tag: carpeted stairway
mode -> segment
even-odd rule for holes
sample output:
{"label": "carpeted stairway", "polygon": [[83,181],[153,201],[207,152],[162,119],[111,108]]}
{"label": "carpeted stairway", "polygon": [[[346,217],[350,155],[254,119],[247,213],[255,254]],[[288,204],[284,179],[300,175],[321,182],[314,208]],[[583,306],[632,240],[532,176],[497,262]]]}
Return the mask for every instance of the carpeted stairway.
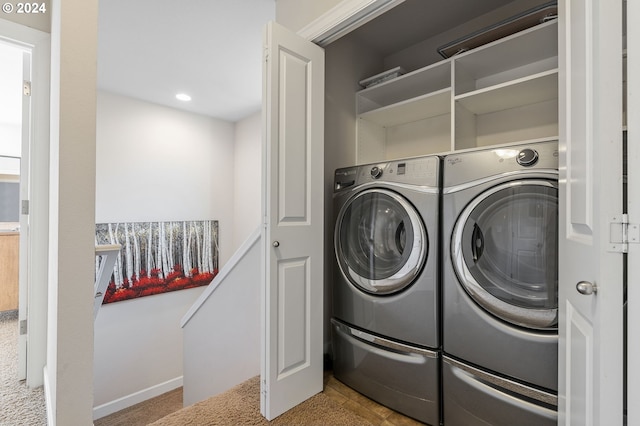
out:
{"label": "carpeted stairway", "polygon": [[263,418],[260,413],[259,377],[254,377],[224,393],[182,409],[163,418],[151,424],[151,426],[201,426],[224,425],[315,425],[365,426],[374,424],[355,413],[341,406],[322,393],[316,395],[270,422]]}

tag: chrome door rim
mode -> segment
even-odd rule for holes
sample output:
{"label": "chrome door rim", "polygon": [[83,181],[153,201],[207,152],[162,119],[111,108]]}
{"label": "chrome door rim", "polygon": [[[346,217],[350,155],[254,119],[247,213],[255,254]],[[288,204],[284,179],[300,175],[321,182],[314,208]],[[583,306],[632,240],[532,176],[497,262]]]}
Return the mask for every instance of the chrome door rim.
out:
{"label": "chrome door rim", "polygon": [[526,185],[543,186],[558,189],[557,184],[544,180],[533,180],[529,179],[501,184],[484,192],[467,205],[457,220],[452,233],[451,250],[451,259],[460,283],[473,300],[488,312],[509,323],[530,329],[547,330],[557,329],[558,308],[538,309],[521,307],[505,302],[491,294],[480,285],[466,265],[462,250],[462,236],[465,225],[471,214],[480,203],[490,196],[505,189]]}
{"label": "chrome door rim", "polygon": [[[426,261],[428,244],[427,235],[423,222],[416,210],[406,199],[395,192],[379,188],[371,188],[363,191],[348,199],[340,210],[335,226],[334,241],[335,253],[340,271],[347,280],[359,290],[367,293],[379,295],[389,295],[402,291],[411,285],[420,273]],[[371,193],[384,194],[400,205],[409,217],[413,231],[413,243],[410,254],[400,269],[391,276],[386,278],[377,280],[363,277],[350,267],[344,259],[342,253],[344,253],[340,237],[344,215],[349,207],[360,197]]]}

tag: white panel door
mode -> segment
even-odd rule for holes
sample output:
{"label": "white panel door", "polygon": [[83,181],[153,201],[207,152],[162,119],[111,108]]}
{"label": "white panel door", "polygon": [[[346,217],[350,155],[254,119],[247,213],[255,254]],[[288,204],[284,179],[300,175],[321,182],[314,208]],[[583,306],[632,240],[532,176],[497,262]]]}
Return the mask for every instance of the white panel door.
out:
{"label": "white panel door", "polygon": [[615,233],[616,225],[609,225],[622,211],[622,0],[559,0],[560,78],[560,165],[559,308],[559,425],[622,425],[622,347],[623,255],[617,252],[621,245],[610,242],[610,230]]}
{"label": "white panel door", "polygon": [[[29,236],[30,230],[28,213],[21,205],[20,224],[20,248],[19,257],[20,261],[19,280],[19,321],[20,327],[18,343],[18,379],[23,380],[27,379],[28,331],[28,316],[29,286]],[[22,133],[20,175],[20,203],[29,202],[30,197],[29,190],[30,186],[29,179],[30,170],[31,126],[31,53],[24,50],[22,54],[23,58],[22,117]]]}
{"label": "white panel door", "polygon": [[[640,224],[640,85],[640,25],[640,1],[627,1],[627,22],[632,25],[627,25],[627,121],[627,190],[628,196],[627,209],[630,223]],[[630,244],[628,256],[628,301],[627,358],[628,362],[627,381],[628,425],[640,425],[640,408],[636,402],[640,400],[640,244]]]}
{"label": "white panel door", "polygon": [[269,23],[266,29],[266,54],[263,106],[265,132],[264,143],[264,199],[265,225],[263,238],[265,259],[264,263],[263,308],[263,349],[261,370],[261,412],[269,421],[322,390],[323,386],[323,249],[324,91],[324,50],[274,23]]}

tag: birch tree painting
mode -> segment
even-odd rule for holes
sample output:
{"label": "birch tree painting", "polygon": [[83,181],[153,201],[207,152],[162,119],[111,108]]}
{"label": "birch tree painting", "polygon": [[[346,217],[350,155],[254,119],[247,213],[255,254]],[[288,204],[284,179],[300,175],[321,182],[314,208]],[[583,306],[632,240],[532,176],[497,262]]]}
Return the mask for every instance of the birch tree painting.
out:
{"label": "birch tree painting", "polygon": [[[96,224],[96,245],[109,244],[121,244],[122,249],[115,265],[113,273],[103,304],[172,291],[196,287],[209,284],[218,272],[218,221],[187,221],[185,222],[140,222]],[[96,261],[96,274],[100,262]]]}

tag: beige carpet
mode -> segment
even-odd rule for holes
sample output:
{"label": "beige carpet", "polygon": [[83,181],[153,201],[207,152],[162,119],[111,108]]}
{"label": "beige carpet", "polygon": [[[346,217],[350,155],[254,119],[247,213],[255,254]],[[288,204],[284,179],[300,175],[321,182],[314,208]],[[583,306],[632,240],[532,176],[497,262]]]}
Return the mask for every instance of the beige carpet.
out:
{"label": "beige carpet", "polygon": [[259,377],[255,377],[224,393],[182,409],[149,425],[156,426],[198,426],[221,425],[323,425],[358,426],[373,425],[372,423],[336,403],[323,393],[318,394],[270,422],[263,418],[260,413]]}
{"label": "beige carpet", "polygon": [[43,388],[30,389],[23,381],[19,381],[17,373],[18,356],[17,352],[18,332],[18,311],[5,311],[0,313],[0,426],[42,426],[47,424],[46,411]]}

